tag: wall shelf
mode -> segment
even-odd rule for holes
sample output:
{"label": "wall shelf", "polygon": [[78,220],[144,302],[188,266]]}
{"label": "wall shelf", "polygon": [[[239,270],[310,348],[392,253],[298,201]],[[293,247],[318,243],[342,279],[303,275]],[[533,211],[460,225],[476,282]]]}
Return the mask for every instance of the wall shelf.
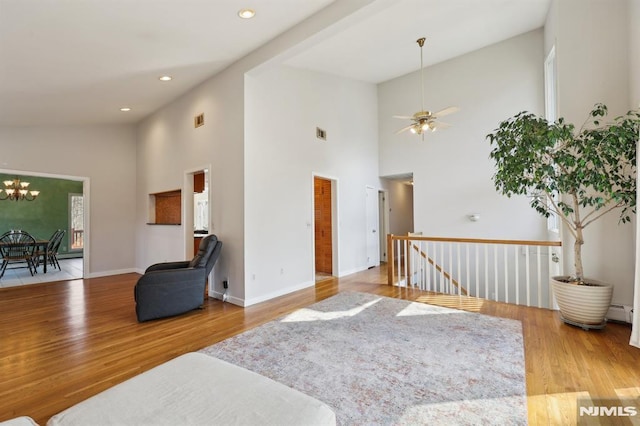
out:
{"label": "wall shelf", "polygon": [[149,194],[149,209],[148,224],[161,225],[181,225],[181,190],[172,190],[158,193]]}

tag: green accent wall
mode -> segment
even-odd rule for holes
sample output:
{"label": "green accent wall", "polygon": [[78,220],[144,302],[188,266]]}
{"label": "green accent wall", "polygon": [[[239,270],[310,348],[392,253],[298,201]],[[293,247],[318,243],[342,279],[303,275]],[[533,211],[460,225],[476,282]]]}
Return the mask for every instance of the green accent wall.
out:
{"label": "green accent wall", "polygon": [[[8,200],[0,201],[0,235],[12,229],[20,229],[30,233],[37,239],[47,239],[58,229],[63,229],[67,231],[60,247],[60,253],[68,253],[70,247],[69,232],[69,194],[83,194],[83,182],[61,179],[21,175],[9,175],[0,173],[0,188],[4,188],[3,181],[17,179],[31,183],[28,189],[41,191],[35,201],[12,201]],[[0,196],[7,195],[3,190]]]}

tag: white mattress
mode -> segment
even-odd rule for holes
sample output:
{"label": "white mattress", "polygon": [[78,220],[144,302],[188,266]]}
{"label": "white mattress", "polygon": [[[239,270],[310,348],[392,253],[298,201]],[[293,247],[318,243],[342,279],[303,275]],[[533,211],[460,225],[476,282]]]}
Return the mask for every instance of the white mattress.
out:
{"label": "white mattress", "polygon": [[335,414],[327,405],[305,394],[253,372],[201,353],[188,353],[119,384],[52,417],[48,422],[47,426],[70,425],[86,426],[111,425],[171,425],[335,425]]}

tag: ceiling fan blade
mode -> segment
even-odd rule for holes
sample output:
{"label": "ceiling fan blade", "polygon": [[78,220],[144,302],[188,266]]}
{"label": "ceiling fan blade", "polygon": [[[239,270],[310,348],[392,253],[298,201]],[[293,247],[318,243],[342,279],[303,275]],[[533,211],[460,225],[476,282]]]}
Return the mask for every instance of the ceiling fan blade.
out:
{"label": "ceiling fan blade", "polygon": [[432,115],[436,117],[440,117],[448,115],[456,112],[459,111],[459,108],[454,106],[450,106],[452,107],[448,107],[442,110],[432,114]]}
{"label": "ceiling fan blade", "polygon": [[393,118],[404,119],[413,119],[413,116],[404,116],[394,115]]}
{"label": "ceiling fan blade", "polygon": [[413,123],[412,125],[407,126],[395,132],[395,134],[399,134],[412,128],[413,127]]}
{"label": "ceiling fan blade", "polygon": [[448,123],[437,121],[433,121],[432,124],[432,130],[436,130],[436,129],[440,130],[441,129],[445,129],[451,127],[452,125]]}

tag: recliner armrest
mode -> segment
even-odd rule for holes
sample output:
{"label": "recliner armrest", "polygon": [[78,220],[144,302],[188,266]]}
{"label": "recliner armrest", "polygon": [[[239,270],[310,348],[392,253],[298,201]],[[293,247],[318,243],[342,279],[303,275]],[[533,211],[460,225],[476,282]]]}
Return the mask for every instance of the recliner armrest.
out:
{"label": "recliner armrest", "polygon": [[168,262],[158,263],[150,266],[144,271],[146,272],[162,270],[166,270],[186,268],[189,266],[190,261],[178,261],[176,262]]}
{"label": "recliner armrest", "polygon": [[138,286],[175,284],[174,283],[186,285],[190,285],[191,283],[200,281],[204,282],[205,277],[204,276],[205,272],[204,268],[188,268],[164,269],[154,270],[146,272],[142,277],[140,277],[137,283]]}

